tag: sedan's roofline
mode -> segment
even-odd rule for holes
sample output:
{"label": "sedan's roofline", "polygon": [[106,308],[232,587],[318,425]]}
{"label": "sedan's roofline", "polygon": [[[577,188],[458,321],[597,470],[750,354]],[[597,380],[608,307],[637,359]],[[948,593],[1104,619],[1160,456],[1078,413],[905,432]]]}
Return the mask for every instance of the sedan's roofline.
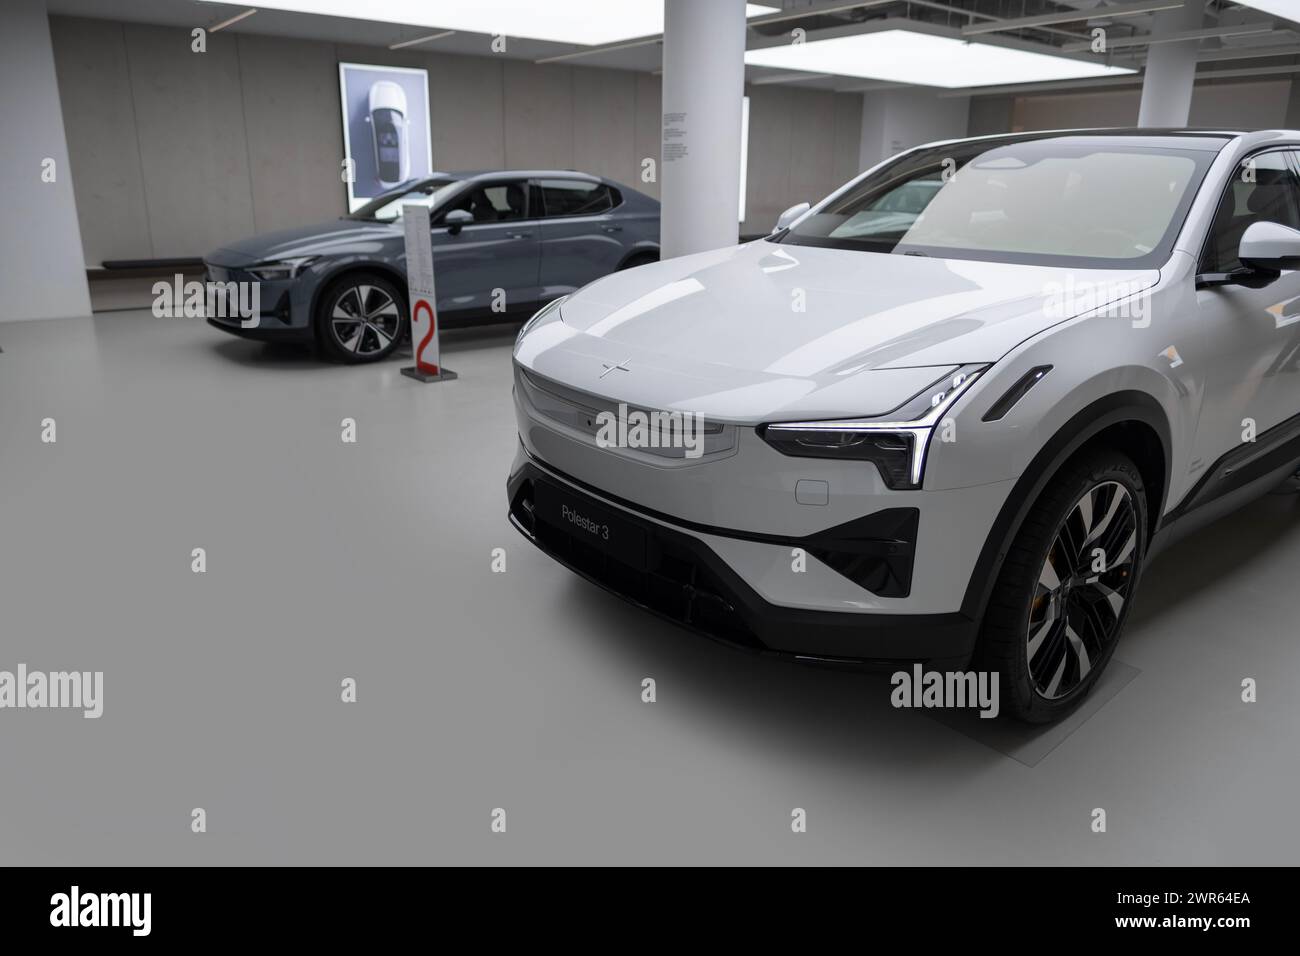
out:
{"label": "sedan's roofline", "polygon": [[429,178],[444,176],[466,181],[493,178],[560,178],[579,179],[596,182],[606,182],[603,177],[580,171],[569,169],[510,169],[506,170],[477,169],[467,170],[435,171],[429,174]]}

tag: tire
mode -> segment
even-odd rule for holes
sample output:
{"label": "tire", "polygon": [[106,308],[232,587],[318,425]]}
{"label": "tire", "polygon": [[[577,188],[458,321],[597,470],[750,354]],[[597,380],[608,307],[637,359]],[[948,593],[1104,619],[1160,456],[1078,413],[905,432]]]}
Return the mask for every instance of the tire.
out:
{"label": "tire", "polygon": [[1114,651],[1134,599],[1147,546],[1147,503],[1141,475],[1133,461],[1117,450],[1101,447],[1071,459],[1044,489],[1024,520],[1000,570],[983,622],[975,656],[976,669],[998,672],[1002,710],[1014,718],[1034,724],[1057,721],[1075,708],[1096,683]]}
{"label": "tire", "polygon": [[376,273],[357,272],[349,274],[329,286],[320,297],[315,318],[316,340],[323,355],[334,361],[351,364],[380,361],[392,354],[407,333],[408,318],[405,296],[393,281]]}
{"label": "tire", "polygon": [[655,262],[659,261],[659,257],[656,253],[650,252],[642,252],[634,254],[620,264],[616,271],[622,271]]}

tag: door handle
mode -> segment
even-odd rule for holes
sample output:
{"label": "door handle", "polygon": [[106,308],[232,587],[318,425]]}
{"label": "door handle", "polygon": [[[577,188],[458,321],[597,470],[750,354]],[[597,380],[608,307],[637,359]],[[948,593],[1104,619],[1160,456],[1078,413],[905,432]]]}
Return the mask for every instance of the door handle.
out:
{"label": "door handle", "polygon": [[607,233],[614,233],[623,231],[621,226],[607,226],[602,227],[603,231]]}
{"label": "door handle", "polygon": [[508,233],[506,238],[513,239],[522,239],[531,238],[532,234],[525,232],[518,232],[514,233]]}

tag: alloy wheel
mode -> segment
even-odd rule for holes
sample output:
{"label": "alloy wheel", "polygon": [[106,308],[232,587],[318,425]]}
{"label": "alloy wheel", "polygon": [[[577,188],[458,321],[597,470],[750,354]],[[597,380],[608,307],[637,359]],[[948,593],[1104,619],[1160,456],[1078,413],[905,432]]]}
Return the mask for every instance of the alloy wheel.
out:
{"label": "alloy wheel", "polygon": [[1137,511],[1128,488],[1119,482],[1107,481],[1095,485],[1076,502],[1057,531],[1042,566],[1031,605],[1026,636],[1026,650],[1030,682],[1037,694],[1052,701],[1066,696],[1084,681],[1094,666],[1103,661],[1117,637],[1125,605],[1131,591],[1136,568],[1138,533]]}
{"label": "alloy wheel", "polygon": [[400,309],[391,295],[377,285],[361,284],[349,287],[335,302],[330,321],[332,333],[340,346],[346,351],[358,355],[374,355],[388,349],[398,334],[401,320]]}

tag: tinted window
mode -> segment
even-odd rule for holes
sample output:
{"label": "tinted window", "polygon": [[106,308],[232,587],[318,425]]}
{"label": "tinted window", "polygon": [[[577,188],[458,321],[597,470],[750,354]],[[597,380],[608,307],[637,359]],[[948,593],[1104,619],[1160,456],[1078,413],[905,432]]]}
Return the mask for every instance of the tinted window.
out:
{"label": "tinted window", "polygon": [[433,207],[440,202],[460,184],[458,180],[438,180],[422,183],[419,187],[400,189],[386,193],[364,205],[348,218],[373,219],[381,221],[394,221],[400,219],[402,206],[410,204]]}
{"label": "tinted window", "polygon": [[452,201],[439,215],[439,222],[448,210],[461,209],[470,212],[476,222],[499,222],[528,218],[527,191],[522,183],[511,182],[484,185],[470,190]]}
{"label": "tinted window", "polygon": [[1208,240],[1201,268],[1205,272],[1231,272],[1242,267],[1238,254],[1241,238],[1248,226],[1258,221],[1271,221],[1294,228],[1300,228],[1300,203],[1297,199],[1296,181],[1283,152],[1270,152],[1251,157],[1238,171],[1221,200]]}
{"label": "tinted window", "polygon": [[564,180],[540,180],[539,185],[547,217],[601,214],[613,208],[616,203],[610,189],[602,183]]}
{"label": "tinted window", "polygon": [[906,156],[867,177],[775,241],[884,253],[933,255],[950,258],[1087,267],[1147,268],[1164,263],[1213,153],[1205,150],[1149,147],[1075,139],[1037,139],[1009,144],[972,143],[939,147]]}

